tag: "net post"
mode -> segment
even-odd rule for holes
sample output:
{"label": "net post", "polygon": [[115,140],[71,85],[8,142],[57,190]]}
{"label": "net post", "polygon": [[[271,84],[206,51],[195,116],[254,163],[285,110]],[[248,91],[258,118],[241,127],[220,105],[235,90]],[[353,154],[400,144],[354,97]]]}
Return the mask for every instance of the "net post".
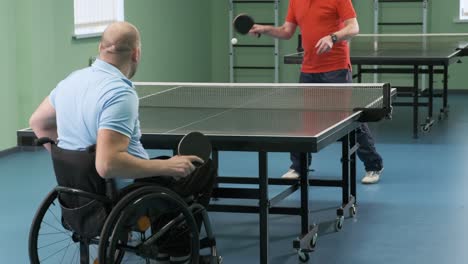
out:
{"label": "net post", "polygon": [[391,87],[390,83],[384,83],[383,86],[383,107],[387,112],[390,116],[391,112],[391,107],[392,109],[391,100]]}

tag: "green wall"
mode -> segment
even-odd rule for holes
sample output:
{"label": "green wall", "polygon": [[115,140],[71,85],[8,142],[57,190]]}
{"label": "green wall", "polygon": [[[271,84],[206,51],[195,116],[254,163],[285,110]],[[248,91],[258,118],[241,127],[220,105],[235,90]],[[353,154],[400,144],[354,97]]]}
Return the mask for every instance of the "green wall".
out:
{"label": "green wall", "polygon": [[[0,67],[1,80],[0,113],[2,121],[0,125],[0,150],[16,146],[16,130],[27,126],[31,113],[56,84],[74,70],[87,66],[89,57],[96,56],[99,38],[82,39],[78,40],[72,39],[73,27],[73,0],[0,0],[0,32],[3,37],[0,43],[0,52],[1,56]],[[210,0],[193,1],[179,0],[134,0],[125,2],[125,18],[141,29],[142,37],[143,59],[134,81],[210,81],[212,73],[211,66],[211,29],[205,25],[211,25],[211,16],[200,15],[211,12]]]}
{"label": "green wall", "polygon": [[125,13],[126,20],[135,24],[141,30],[142,38],[143,59],[138,72],[133,80],[140,81],[177,81],[206,82],[211,80],[211,30],[209,26],[211,22],[210,12],[211,8],[210,0],[189,1],[185,0],[126,0]]}
{"label": "green wall", "polygon": [[[450,1],[429,1],[428,16],[428,23],[427,27],[428,33],[468,33],[468,23],[458,23],[454,22],[458,14],[459,0],[452,0]],[[385,22],[395,22],[399,21],[412,22],[417,22],[422,20],[422,11],[420,3],[397,3],[381,3],[380,8],[380,21]],[[361,33],[373,33],[373,0],[362,0],[360,1],[353,1],[355,7],[358,14],[358,18],[361,30]],[[461,59],[466,63],[450,65],[449,70],[449,88],[468,90],[468,86],[464,77],[468,71],[468,58]],[[384,26],[379,28],[379,33],[410,33],[421,32],[421,26]],[[406,75],[393,75],[380,75],[379,81],[389,82],[396,85],[411,85],[413,81]],[[436,88],[442,88],[442,79],[441,75],[435,75],[434,82]],[[373,81],[372,75],[369,75],[363,80],[369,82]]]}
{"label": "green wall", "polygon": [[18,126],[18,120],[19,114],[17,110],[18,108],[18,93],[16,87],[16,66],[17,64],[15,59],[16,49],[16,32],[14,28],[15,22],[15,6],[14,1],[0,0],[0,30],[2,42],[0,40],[0,78],[1,82],[0,89],[0,127],[0,150],[13,145],[16,140],[16,136],[13,132]]}
{"label": "green wall", "polygon": [[[213,41],[213,59],[212,63],[213,69],[213,81],[218,82],[229,82],[229,47],[230,43],[229,36],[229,29],[232,25],[228,19],[229,13],[229,9],[228,0],[218,1],[214,0],[212,7],[212,13],[213,23],[212,27]],[[273,48],[235,48],[234,53],[235,65],[246,66],[274,66],[273,56],[274,52]],[[234,14],[246,12],[254,16],[257,23],[274,22],[274,7],[272,3],[260,4],[256,3],[250,4],[241,3],[234,6]],[[289,41],[280,40],[280,82],[297,82],[297,78],[299,67],[292,65],[284,66],[282,63],[282,57],[286,54],[295,52],[297,42],[295,37]],[[235,71],[234,79],[238,82],[274,82],[273,70],[245,70],[241,69]],[[236,35],[239,44],[274,44],[271,38],[263,36],[259,39],[248,36]],[[280,1],[279,11],[279,19],[281,25],[283,23],[289,1]]]}
{"label": "green wall", "polygon": [[[16,146],[16,130],[27,126],[28,117],[41,101],[59,81],[72,71],[87,66],[89,56],[96,56],[99,38],[75,40],[71,38],[73,31],[73,0],[0,0],[0,32],[3,37],[0,43],[0,77],[2,81],[0,101],[0,150]],[[229,82],[229,41],[228,0],[126,0],[125,5],[125,18],[140,28],[142,35],[143,59],[134,81],[204,81]],[[429,32],[468,32],[468,23],[453,23],[458,11],[458,1],[429,1]],[[236,49],[236,63],[246,65],[273,65],[273,49]],[[382,20],[419,20],[421,10],[414,4],[391,3],[386,5],[386,12],[381,16]],[[299,65],[283,65],[282,60],[284,55],[295,52],[297,41],[294,36],[290,41],[280,41],[280,82],[297,82]],[[373,33],[373,17],[372,0],[354,1],[362,33]],[[273,4],[236,4],[235,13],[246,12],[258,17],[257,21],[268,22],[273,21]],[[266,70],[255,71],[237,70],[235,77],[238,82],[268,82],[273,81],[272,71]],[[457,89],[468,89],[463,77],[468,70],[468,63],[453,65],[450,69],[450,87]],[[265,36],[259,39],[248,37],[239,37],[239,44],[257,43],[272,44],[272,40]],[[280,23],[283,23],[288,1],[280,1]],[[384,76],[381,81],[404,82],[408,78],[394,75],[390,79]],[[398,32],[403,30],[392,28],[384,28],[382,32]],[[418,31],[416,27],[404,31]],[[440,77],[435,83],[440,86]]]}
{"label": "green wall", "polygon": [[[228,24],[228,0],[215,3],[212,10],[214,24],[213,39],[213,81],[229,81]],[[458,0],[449,1],[429,1],[428,18],[428,33],[447,33],[468,32],[468,23],[454,23],[454,19],[458,13]],[[380,20],[389,22],[402,21],[416,22],[422,18],[421,3],[381,3]],[[283,65],[282,60],[284,55],[295,52],[298,38],[294,37],[287,41],[280,41],[280,82],[297,82],[300,67],[296,65]],[[355,0],[353,2],[358,15],[361,33],[373,33],[373,0]],[[273,5],[261,4],[235,4],[234,13],[247,12],[265,22],[272,22],[272,15],[268,21],[264,12],[273,13]],[[468,63],[452,65],[449,70],[450,80],[449,84],[452,89],[468,89],[466,82],[463,77],[468,70]],[[264,50],[256,48],[237,48],[235,52],[237,53],[236,58],[251,57],[247,63],[266,64],[272,62],[264,58]],[[245,72],[237,69],[235,77],[237,82],[256,81],[265,82],[273,80],[270,76],[264,76],[264,70]],[[380,33],[404,33],[421,32],[421,27],[414,26],[404,27],[387,26],[380,29]],[[384,76],[380,75],[380,81],[387,81],[397,84],[409,82],[407,76],[391,75]],[[280,25],[284,22],[288,1],[280,1]],[[252,38],[239,38],[239,44],[260,43],[269,38],[263,37],[259,40]],[[438,88],[441,84],[441,77],[437,77],[434,82]],[[364,81],[374,80],[370,74]],[[269,56],[273,58],[273,52],[270,48]],[[241,64],[247,64],[243,60]]]}

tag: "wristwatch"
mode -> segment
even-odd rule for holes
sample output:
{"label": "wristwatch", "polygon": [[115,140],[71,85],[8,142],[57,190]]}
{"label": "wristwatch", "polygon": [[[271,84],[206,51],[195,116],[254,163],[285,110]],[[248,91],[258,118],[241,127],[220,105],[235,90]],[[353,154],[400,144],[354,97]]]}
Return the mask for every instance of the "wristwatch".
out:
{"label": "wristwatch", "polygon": [[335,44],[338,40],[338,36],[337,38],[336,34],[331,34],[330,36],[332,40],[333,44]]}

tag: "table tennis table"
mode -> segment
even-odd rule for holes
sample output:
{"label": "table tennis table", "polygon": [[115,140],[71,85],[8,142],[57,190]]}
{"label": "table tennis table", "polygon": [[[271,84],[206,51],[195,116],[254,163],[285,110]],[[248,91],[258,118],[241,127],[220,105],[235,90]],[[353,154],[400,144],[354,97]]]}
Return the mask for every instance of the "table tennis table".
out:
{"label": "table tennis table", "polygon": [[[362,75],[371,73],[398,74],[411,74],[413,78],[413,85],[397,87],[398,96],[412,97],[412,102],[394,102],[394,106],[411,106],[413,110],[413,137],[418,138],[419,127],[424,132],[429,131],[433,123],[433,97],[442,97],[443,104],[438,117],[440,121],[448,115],[449,106],[448,101],[448,69],[451,64],[459,62],[460,57],[468,55],[468,34],[454,34],[446,33],[444,34],[363,34],[355,36],[350,42],[350,54],[352,64],[356,66],[356,73],[352,76],[357,77],[358,82],[362,82]],[[284,57],[284,64],[301,64],[303,57],[301,38],[299,37],[297,52]],[[434,93],[434,74],[442,74],[443,82],[442,93]],[[419,124],[418,107],[427,107],[427,116],[424,123]],[[419,78],[422,73],[428,75],[428,86],[419,88],[420,84]],[[427,97],[427,101],[422,102],[419,97]]]}
{"label": "table tennis table", "polygon": [[[389,84],[245,84],[219,83],[135,83],[139,99],[139,116],[142,133],[141,141],[146,149],[167,149],[176,150],[178,142],[186,133],[193,131],[200,131],[209,137],[213,148],[212,159],[218,165],[219,151],[245,151],[258,153],[258,175],[247,177],[219,175],[214,194],[220,200],[209,205],[209,211],[231,212],[259,214],[260,254],[260,263],[269,263],[269,234],[268,219],[270,214],[298,215],[301,219],[301,230],[297,240],[293,240],[293,247],[298,250],[300,260],[306,260],[313,249],[317,240],[318,225],[312,222],[309,216],[309,186],[322,186],[342,188],[341,201],[337,207],[337,216],[335,226],[338,230],[342,228],[345,212],[356,213],[356,151],[358,147],[355,132],[361,121],[377,121],[391,114],[391,101],[396,92]],[[341,143],[341,176],[335,179],[318,179],[308,176],[307,159],[307,152],[316,153],[337,141]],[[284,179],[268,176],[268,152],[301,152],[302,166],[300,171],[301,179]],[[34,134],[29,128],[17,131],[18,146],[32,146],[34,139]],[[300,191],[300,205],[294,207],[277,205],[284,199],[296,191]],[[232,204],[223,204],[222,201],[229,198],[258,200],[258,205]],[[269,185],[285,186],[280,192],[270,197]],[[248,188],[232,187],[232,183],[236,186],[248,184]],[[251,188],[254,184],[259,188]]]}

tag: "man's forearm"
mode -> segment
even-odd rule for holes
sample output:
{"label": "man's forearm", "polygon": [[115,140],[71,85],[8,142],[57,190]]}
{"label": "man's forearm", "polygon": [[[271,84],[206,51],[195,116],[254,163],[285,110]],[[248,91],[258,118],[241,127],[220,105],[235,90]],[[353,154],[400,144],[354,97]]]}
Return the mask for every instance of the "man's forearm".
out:
{"label": "man's forearm", "polygon": [[150,177],[160,175],[166,175],[167,173],[164,169],[164,165],[160,161],[156,160],[148,160],[135,157],[131,155],[127,152],[120,152],[115,155],[104,160],[108,161],[99,165],[100,160],[96,162],[99,164],[97,168],[101,175],[105,178],[129,178],[134,179]]}
{"label": "man's forearm", "polygon": [[176,177],[184,177],[193,171],[195,167],[192,162],[204,162],[196,156],[175,156],[165,160],[148,160],[134,156],[128,153],[128,149],[130,138],[118,132],[108,129],[100,129],[98,133],[96,153],[96,169],[100,176],[104,178],[130,178],[135,179],[162,175]]}
{"label": "man's forearm", "polygon": [[344,27],[340,30],[334,33],[338,38],[338,41],[342,41],[351,39],[353,37],[359,33],[359,26],[356,20],[354,18],[353,20],[348,22],[349,23],[345,23],[345,27]]}
{"label": "man's forearm", "polygon": [[288,35],[286,31],[284,31],[282,27],[265,26],[265,34],[276,38],[284,39],[288,39]]}
{"label": "man's forearm", "polygon": [[277,27],[266,25],[265,27],[264,25],[264,30],[263,34],[265,34],[275,38],[284,39],[290,39],[292,35],[291,33],[286,30],[284,26],[278,27]]}
{"label": "man's forearm", "polygon": [[350,39],[355,36],[359,33],[359,26],[358,22],[356,18],[353,18],[349,19],[344,22],[345,26],[343,28],[336,32],[333,33],[338,37],[338,41],[341,41]]}
{"label": "man's forearm", "polygon": [[353,27],[348,28],[346,27],[335,33],[336,36],[337,34],[338,40],[339,41],[343,41],[348,40],[355,36],[357,34],[355,30],[355,29],[351,28]]}

